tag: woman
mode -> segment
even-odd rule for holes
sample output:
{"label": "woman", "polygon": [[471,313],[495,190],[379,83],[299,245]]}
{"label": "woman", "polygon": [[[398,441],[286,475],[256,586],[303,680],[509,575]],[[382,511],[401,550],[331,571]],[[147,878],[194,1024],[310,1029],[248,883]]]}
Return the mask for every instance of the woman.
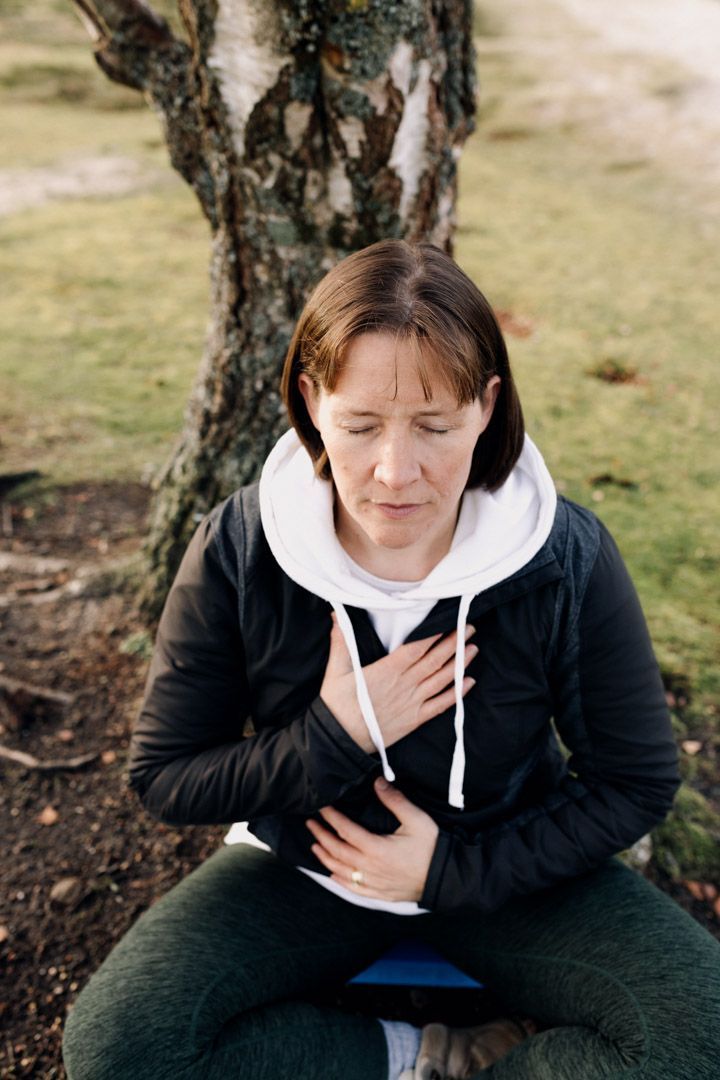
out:
{"label": "woman", "polygon": [[[592,1080],[603,1077],[709,1080],[717,1075],[720,945],[660,892],[613,857],[664,818],[678,784],[677,757],[662,686],[635,591],[607,529],[589,511],[558,497],[540,453],[526,434],[501,332],[485,298],[447,255],[429,245],[386,241],[349,256],[324,277],[305,306],[288,351],[281,387],[292,426],[268,457],[259,484],[238,490],[203,519],[191,541],[164,609],[130,757],[130,783],[154,817],[177,824],[235,822],[224,846],[142,916],[81,993],[65,1027],[64,1054],[70,1080],[179,1077],[330,1080],[474,1077]],[[540,1031],[508,1022],[487,1030],[418,1029],[317,1007],[309,999],[328,982],[342,983],[408,933],[429,943],[504,997],[510,1010],[536,1018]],[[571,754],[565,762],[550,719]]]}

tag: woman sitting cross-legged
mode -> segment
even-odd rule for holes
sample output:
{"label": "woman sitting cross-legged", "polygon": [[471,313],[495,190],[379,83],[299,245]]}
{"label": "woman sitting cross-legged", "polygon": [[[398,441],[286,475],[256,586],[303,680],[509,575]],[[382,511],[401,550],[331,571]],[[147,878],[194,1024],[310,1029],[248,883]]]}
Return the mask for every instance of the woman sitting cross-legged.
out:
{"label": "woman sitting cross-legged", "polygon": [[[344,259],[321,280],[303,310],[288,350],[281,387],[291,426],[273,447],[258,483],[238,489],[203,518],[190,542],[164,608],[130,756],[129,782],[153,817],[175,824],[234,823],[223,846],[141,916],[82,990],[65,1026],[63,1056],[70,1080],[429,1080],[716,1080],[720,1075],[720,945],[672,901],[615,857],[666,817],[680,778],[662,684],[636,593],[612,536],[592,512],[558,495],[538,447],[527,435],[502,336],[487,300],[448,255],[429,244],[378,243]],[[324,986],[341,984],[409,935],[426,943],[496,992],[508,1016],[488,1027],[460,1029],[432,1023],[423,1029],[321,1006],[313,998]]]}

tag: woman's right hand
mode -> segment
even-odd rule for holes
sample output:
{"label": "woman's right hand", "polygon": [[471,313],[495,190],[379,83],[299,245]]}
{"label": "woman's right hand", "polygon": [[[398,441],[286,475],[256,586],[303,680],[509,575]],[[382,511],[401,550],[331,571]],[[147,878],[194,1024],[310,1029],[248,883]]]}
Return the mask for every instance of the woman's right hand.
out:
{"label": "woman's right hand", "polygon": [[[441,641],[438,635],[402,645],[380,660],[363,667],[366,683],[385,745],[390,746],[454,704],[454,663],[457,632],[453,633]],[[360,710],[351,660],[340,628],[333,613],[329,656],[319,696],[348,734],[368,753],[375,750]],[[478,653],[476,645],[465,645],[465,667]],[[475,680],[466,676],[463,681],[463,696],[474,686]],[[468,624],[465,634],[466,643],[476,629]]]}

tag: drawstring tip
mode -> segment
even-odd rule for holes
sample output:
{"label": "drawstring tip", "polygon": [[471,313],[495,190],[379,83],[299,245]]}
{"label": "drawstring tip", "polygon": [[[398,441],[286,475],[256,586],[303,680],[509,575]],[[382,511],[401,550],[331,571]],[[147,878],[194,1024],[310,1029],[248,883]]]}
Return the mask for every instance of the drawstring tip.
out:
{"label": "drawstring tip", "polygon": [[464,799],[462,795],[456,796],[454,795],[449,797],[449,805],[455,808],[462,810],[464,809]]}

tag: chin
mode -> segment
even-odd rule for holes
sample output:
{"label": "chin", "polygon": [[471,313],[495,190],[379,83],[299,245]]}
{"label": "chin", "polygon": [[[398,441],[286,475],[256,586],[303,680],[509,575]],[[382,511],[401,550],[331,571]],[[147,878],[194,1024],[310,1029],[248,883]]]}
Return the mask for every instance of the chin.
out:
{"label": "chin", "polygon": [[397,521],[379,527],[377,526],[365,530],[367,538],[377,546],[390,549],[402,549],[418,541],[418,531],[414,523],[409,522]]}

